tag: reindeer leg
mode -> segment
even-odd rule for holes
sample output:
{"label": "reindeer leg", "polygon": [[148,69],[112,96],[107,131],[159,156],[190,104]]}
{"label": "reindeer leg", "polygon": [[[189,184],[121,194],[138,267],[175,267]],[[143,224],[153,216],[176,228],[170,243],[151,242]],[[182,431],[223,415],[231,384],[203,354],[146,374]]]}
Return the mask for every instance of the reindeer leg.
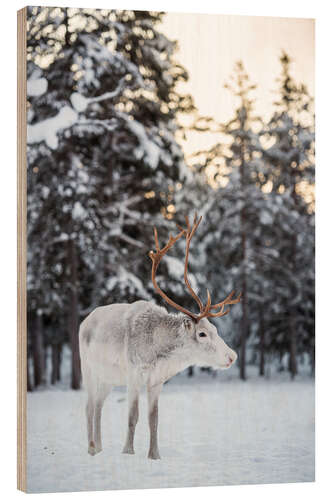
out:
{"label": "reindeer leg", "polygon": [[128,387],[128,429],[126,441],[125,445],[122,452],[130,454],[134,454],[134,449],[133,445],[135,430],[139,415],[139,409],[138,405],[139,399],[139,388],[134,384],[129,384]]}
{"label": "reindeer leg", "polygon": [[148,415],[150,431],[150,444],[149,449],[148,458],[153,459],[160,459],[158,447],[158,438],[157,434],[158,422],[158,398],[163,386],[163,384],[152,386],[148,386]]}
{"label": "reindeer leg", "polygon": [[94,435],[95,449],[95,453],[98,453],[102,451],[101,436],[101,418],[103,405],[107,396],[110,392],[110,387],[105,385],[104,385],[99,388],[98,396],[97,394],[95,409],[94,418]]}
{"label": "reindeer leg", "polygon": [[95,444],[93,438],[93,430],[94,408],[94,403],[93,399],[89,393],[88,396],[88,400],[86,406],[87,429],[88,441],[88,453],[91,455],[95,455],[96,451],[95,450]]}

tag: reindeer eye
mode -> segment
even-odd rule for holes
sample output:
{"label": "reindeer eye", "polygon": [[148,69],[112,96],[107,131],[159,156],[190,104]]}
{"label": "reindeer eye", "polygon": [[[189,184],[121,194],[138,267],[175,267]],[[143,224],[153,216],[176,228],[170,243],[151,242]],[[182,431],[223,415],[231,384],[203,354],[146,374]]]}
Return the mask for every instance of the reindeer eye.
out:
{"label": "reindeer eye", "polygon": [[207,336],[206,333],[202,332],[200,332],[199,335],[199,337],[206,337]]}

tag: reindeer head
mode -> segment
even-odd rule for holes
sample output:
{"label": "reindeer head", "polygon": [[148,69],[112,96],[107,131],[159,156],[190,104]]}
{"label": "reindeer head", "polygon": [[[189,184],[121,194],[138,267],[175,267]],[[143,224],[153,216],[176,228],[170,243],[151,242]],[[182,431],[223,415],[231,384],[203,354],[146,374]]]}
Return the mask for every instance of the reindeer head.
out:
{"label": "reindeer head", "polygon": [[184,342],[183,349],[188,353],[188,357],[191,365],[211,367],[215,369],[227,369],[237,360],[237,354],[223,340],[219,335],[216,327],[205,317],[197,322],[190,318],[186,317],[183,321],[183,327],[186,333]]}
{"label": "reindeer head", "polygon": [[[187,217],[186,218],[187,229],[184,229],[179,226],[180,232],[174,237],[170,235],[168,243],[161,249],[159,245],[157,231],[154,227],[154,232],[156,251],[150,251],[149,255],[152,261],[152,281],[156,291],[167,303],[186,315],[183,321],[183,327],[187,334],[186,348],[191,352],[192,364],[196,364],[200,366],[211,366],[215,368],[224,369],[228,368],[237,360],[237,354],[230,348],[226,344],[218,334],[216,327],[207,319],[210,317],[221,317],[229,313],[230,309],[224,310],[225,305],[232,305],[240,302],[241,293],[236,299],[232,299],[234,292],[232,292],[222,301],[212,305],[210,292],[207,288],[207,303],[204,305],[199,297],[194,291],[190,284],[187,274],[189,251],[191,240],[201,221],[202,217],[198,220],[196,214],[195,216],[192,228]],[[182,235],[186,235],[186,246],[184,272],[184,281],[189,292],[199,306],[199,313],[194,313],[176,303],[165,294],[156,283],[156,272],[159,264],[163,257]]]}

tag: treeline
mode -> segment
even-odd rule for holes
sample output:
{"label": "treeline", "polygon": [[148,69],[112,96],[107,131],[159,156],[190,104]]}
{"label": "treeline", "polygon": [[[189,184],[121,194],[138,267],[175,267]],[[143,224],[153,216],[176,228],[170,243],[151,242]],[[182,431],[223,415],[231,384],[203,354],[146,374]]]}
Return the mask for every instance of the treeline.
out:
{"label": "treeline", "polygon": [[[195,107],[191,96],[180,94],[176,85],[189,77],[174,58],[175,44],[157,30],[162,14],[144,12],[30,7],[28,19],[28,323],[29,389],[48,383],[55,383],[62,378],[62,351],[65,344],[71,349],[71,388],[80,388],[80,367],[78,351],[78,329],[80,321],[96,306],[114,302],[131,302],[138,299],[158,301],[150,281],[150,260],[147,254],[153,246],[153,227],[158,226],[161,240],[184,221],[184,214],[202,213],[204,220],[190,258],[191,276],[194,286],[202,292],[208,285],[217,301],[235,288],[243,293],[242,303],[226,317],[217,322],[239,353],[240,376],[245,379],[247,362],[258,362],[260,374],[265,374],[265,361],[288,356],[290,374],[296,376],[298,357],[306,355],[314,361],[314,210],[312,196],[314,180],[314,146],[312,104],[305,87],[294,82],[290,76],[290,59],[282,54],[279,94],[271,120],[267,124],[254,115],[251,93],[254,89],[241,63],[237,64],[228,87],[238,100],[234,118],[227,124],[217,124],[207,118],[199,118],[193,126],[196,130],[219,132],[221,139],[211,150],[198,152],[186,166],[178,137],[188,132],[179,125],[177,117],[184,113],[194,114]],[[193,306],[191,298],[185,295],[182,273],[184,249],[180,244],[162,264],[159,273],[160,286],[189,308]],[[50,353],[52,369],[46,378],[46,352]]]}
{"label": "treeline", "polygon": [[[235,339],[239,352],[240,377],[246,380],[246,364],[251,359],[259,363],[259,374],[264,375],[266,358],[282,361],[286,354],[292,378],[298,373],[298,358],[306,356],[313,374],[314,370],[314,316],[315,312],[314,225],[314,132],[313,102],[305,86],[294,81],[290,73],[291,60],[285,52],[280,58],[281,69],[273,115],[267,124],[255,114],[252,94],[256,87],[251,81],[241,62],[236,64],[234,73],[225,87],[236,97],[238,104],[233,117],[228,123],[217,124],[219,130],[226,138],[207,151],[199,151],[194,159],[194,166],[204,179],[195,195],[193,189],[190,194],[198,211],[205,207],[207,231],[200,243],[200,264],[197,268],[197,276],[206,276],[208,284],[214,283],[216,296],[235,288],[242,291],[243,300],[229,327],[240,332]],[[197,128],[216,129],[216,125],[201,119]],[[210,184],[215,184],[215,189],[209,189]]]}

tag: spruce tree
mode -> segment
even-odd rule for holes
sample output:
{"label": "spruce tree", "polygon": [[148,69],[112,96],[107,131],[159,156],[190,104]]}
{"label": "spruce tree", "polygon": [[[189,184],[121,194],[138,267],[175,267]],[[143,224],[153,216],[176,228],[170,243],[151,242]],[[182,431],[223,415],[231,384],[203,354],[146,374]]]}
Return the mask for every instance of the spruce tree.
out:
{"label": "spruce tree", "polygon": [[269,320],[274,333],[272,337],[272,347],[281,353],[289,352],[289,367],[292,378],[297,374],[297,355],[305,352],[309,354],[313,364],[314,354],[314,214],[313,198],[314,176],[314,120],[312,108],[313,101],[304,85],[296,83],[290,73],[291,59],[284,51],[280,57],[281,73],[279,79],[278,99],[274,102],[276,110],[263,133],[264,143],[262,150],[267,167],[265,174],[272,191],[271,198],[275,208],[274,227],[271,240],[273,245],[278,249],[279,258],[274,261],[272,279],[277,296]]}
{"label": "spruce tree", "polygon": [[66,327],[72,353],[72,389],[80,386],[78,343],[78,323],[94,306],[152,297],[150,286],[150,262],[146,252],[153,246],[153,225],[165,228],[167,218],[172,216],[172,200],[175,185],[186,173],[182,151],[175,138],[178,127],[176,115],[193,110],[191,97],[176,92],[177,82],[187,79],[187,72],[173,59],[177,44],[168,40],[157,28],[163,14],[150,12],[30,7],[28,18],[28,83],[30,88],[28,124],[28,237],[29,307],[43,318],[44,330],[47,324],[60,326],[60,330]]}
{"label": "spruce tree", "polygon": [[256,335],[258,306],[262,304],[261,283],[258,262],[258,256],[262,249],[262,229],[271,219],[266,194],[261,190],[264,166],[261,160],[259,133],[261,121],[254,115],[252,94],[256,87],[249,79],[242,62],[238,62],[233,75],[225,86],[236,99],[237,103],[234,115],[228,123],[219,125],[219,130],[223,134],[222,140],[206,152],[199,152],[200,164],[199,169],[206,178],[206,182],[211,185],[208,197],[211,207],[208,213],[208,226],[201,245],[205,248],[206,260],[205,267],[208,281],[213,284],[214,296],[227,295],[233,289],[243,292],[240,308],[235,308],[231,314],[221,320],[221,325],[227,325],[226,330],[240,330],[240,338],[232,340],[238,343],[240,350],[239,355],[240,378],[246,380],[246,349],[247,341],[252,331]]}

